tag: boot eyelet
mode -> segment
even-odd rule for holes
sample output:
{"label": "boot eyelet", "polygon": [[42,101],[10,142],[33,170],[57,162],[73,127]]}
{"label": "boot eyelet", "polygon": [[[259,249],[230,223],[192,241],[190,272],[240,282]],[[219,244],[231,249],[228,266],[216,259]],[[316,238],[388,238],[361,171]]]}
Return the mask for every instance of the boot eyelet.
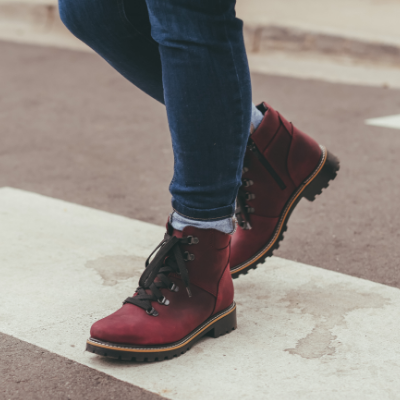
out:
{"label": "boot eyelet", "polygon": [[249,171],[250,170],[246,167],[243,167],[242,171],[242,175],[243,174]]}
{"label": "boot eyelet", "polygon": [[255,209],[254,208],[247,205],[245,206],[246,208],[248,213],[254,213]]}
{"label": "boot eyelet", "polygon": [[249,230],[252,229],[252,228],[249,222],[243,221],[239,224],[239,225],[241,229],[245,230]]}
{"label": "boot eyelet", "polygon": [[242,184],[244,187],[248,187],[254,184],[254,182],[253,181],[248,179],[244,179],[243,181],[242,179]]}
{"label": "boot eyelet", "polygon": [[146,313],[149,315],[156,317],[159,315],[157,311],[156,311],[153,306],[150,310],[146,310]]}
{"label": "boot eyelet", "polygon": [[171,287],[168,289],[173,292],[177,292],[179,291],[179,287],[174,283],[172,283]]}
{"label": "boot eyelet", "polygon": [[251,223],[245,222],[243,228],[245,230],[251,230],[252,228],[250,224]]}
{"label": "boot eyelet", "polygon": [[196,237],[189,235],[191,236],[187,236],[188,241],[189,239],[188,244],[190,245],[194,244],[198,244],[199,243],[199,239]]}
{"label": "boot eyelet", "polygon": [[195,255],[190,253],[186,251],[185,253],[184,251],[184,261],[193,261],[195,259]]}
{"label": "boot eyelet", "polygon": [[165,296],[162,298],[157,300],[159,304],[161,304],[167,306],[171,303],[170,302]]}
{"label": "boot eyelet", "polygon": [[246,200],[252,200],[256,198],[256,195],[253,193],[246,192],[245,196]]}

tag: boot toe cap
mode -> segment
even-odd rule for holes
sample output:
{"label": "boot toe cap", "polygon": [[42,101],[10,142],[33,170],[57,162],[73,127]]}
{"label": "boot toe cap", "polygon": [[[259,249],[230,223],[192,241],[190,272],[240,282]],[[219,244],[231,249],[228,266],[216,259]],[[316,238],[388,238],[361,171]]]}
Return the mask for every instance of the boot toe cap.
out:
{"label": "boot toe cap", "polygon": [[126,303],[123,307],[114,313],[94,323],[90,330],[90,334],[91,338],[110,343],[131,344],[142,344],[143,338],[141,334],[142,330],[140,327],[142,318],[147,315],[144,310],[136,308],[136,307]]}

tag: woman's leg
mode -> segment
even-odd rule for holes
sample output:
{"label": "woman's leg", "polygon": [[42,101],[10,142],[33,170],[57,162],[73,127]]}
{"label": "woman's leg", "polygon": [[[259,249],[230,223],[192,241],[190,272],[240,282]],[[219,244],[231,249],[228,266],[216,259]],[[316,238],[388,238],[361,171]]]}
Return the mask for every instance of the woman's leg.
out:
{"label": "woman's leg", "polygon": [[[162,65],[165,102],[174,146],[175,172],[171,187],[174,209],[195,221],[221,221],[233,216],[236,193],[241,182],[242,164],[250,127],[251,99],[250,80],[242,34],[242,23],[234,17],[234,0],[147,0],[153,38],[158,42]],[[140,361],[162,360],[181,355],[203,336],[209,334],[217,337],[236,329],[236,308],[229,262],[231,235],[214,229],[205,229],[188,225],[181,230],[168,224],[164,239],[148,259],[134,296],[127,298],[120,310],[93,324],[87,346],[90,352],[122,359]]]}
{"label": "woman's leg", "polygon": [[[224,0],[211,3],[190,2],[181,4],[157,2],[153,8],[153,18],[165,11],[167,18],[163,22],[170,34],[161,39],[165,58],[167,86],[175,90],[170,97],[169,113],[176,160],[175,176],[171,186],[175,209],[190,218],[194,218],[190,210],[182,209],[179,204],[189,208],[205,210],[224,207],[223,213],[227,216],[232,213],[233,195],[237,190],[231,188],[238,185],[237,176],[233,178],[233,166],[237,166],[240,157],[238,153],[237,132],[246,132],[242,125],[247,125],[248,114],[247,105],[250,92],[250,82],[242,37],[242,24],[234,16],[234,0]],[[159,44],[151,36],[151,27],[145,0],[59,0],[61,18],[73,33],[97,52],[125,77],[155,99],[164,102]],[[187,185],[182,167],[187,161],[196,160],[187,151],[189,146],[197,155],[194,145],[202,153],[201,158],[207,161],[207,167],[202,166],[185,168],[189,171],[191,182]],[[218,229],[227,232],[233,231],[232,220],[216,223],[211,221],[205,222],[200,219],[196,223],[198,227]],[[172,223],[178,229],[194,223],[181,215],[174,215]],[[175,41],[185,43],[180,50],[169,48],[165,41]],[[225,166],[218,177],[214,176],[212,182],[207,176],[209,170],[217,171],[221,165]],[[160,40],[160,24],[156,22],[152,32]],[[194,140],[189,139],[194,135],[186,131],[203,132]],[[209,141],[215,137],[220,139],[209,148]],[[209,218],[221,218],[217,209]],[[251,123],[256,127],[259,122],[256,114]],[[181,56],[184,49],[188,49],[184,56],[191,59],[187,62]],[[218,186],[220,195],[213,196],[212,192]],[[181,124],[186,126],[177,130],[172,125]],[[261,114],[253,105],[253,112]],[[189,99],[193,102],[190,106],[185,101]],[[241,148],[244,136],[239,139]],[[225,170],[230,170],[230,174],[225,175]],[[186,98],[179,93],[189,94]],[[182,199],[191,193],[187,200]],[[202,105],[198,114],[198,105]],[[180,64],[177,68],[173,63]],[[226,161],[232,155],[233,159]],[[208,96],[214,101],[207,100]]]}
{"label": "woman's leg", "polygon": [[165,100],[174,149],[175,163],[174,176],[170,188],[173,198],[173,207],[180,214],[192,219],[203,220],[220,220],[233,216],[236,195],[241,182],[242,164],[249,132],[251,112],[251,85],[242,32],[242,22],[235,17],[235,0],[146,0],[149,12],[152,36],[158,44],[161,57]]}
{"label": "woman's leg", "polygon": [[60,15],[63,22],[72,33],[94,50],[119,72],[133,84],[158,101],[164,103],[161,66],[158,44],[151,38],[149,17],[145,0],[59,0]]}

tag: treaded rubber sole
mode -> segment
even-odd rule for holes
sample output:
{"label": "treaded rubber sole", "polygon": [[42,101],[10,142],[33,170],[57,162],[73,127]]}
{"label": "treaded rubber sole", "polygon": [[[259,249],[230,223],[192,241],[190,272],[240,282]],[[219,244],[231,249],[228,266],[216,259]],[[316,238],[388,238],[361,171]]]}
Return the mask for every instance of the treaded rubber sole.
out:
{"label": "treaded rubber sole", "polygon": [[110,358],[129,361],[144,362],[160,361],[180,356],[190,349],[195,343],[205,336],[210,336],[216,338],[225,334],[229,333],[237,328],[236,309],[236,305],[234,301],[231,306],[211,317],[184,338],[177,342],[163,345],[145,346],[140,346],[128,345],[104,342],[93,338],[87,339],[86,351]]}
{"label": "treaded rubber sole", "polygon": [[294,209],[301,199],[305,198],[310,201],[314,201],[318,195],[320,195],[324,189],[328,187],[330,182],[335,179],[340,168],[340,163],[338,159],[323,146],[320,146],[322,150],[322,155],[321,160],[318,166],[291,197],[286,204],[284,210],[271,239],[268,244],[250,259],[243,263],[231,269],[231,273],[233,280],[243,274],[247,274],[249,270],[256,269],[259,264],[264,262],[266,258],[273,256],[273,251],[279,248],[280,243],[284,238],[284,233],[287,229],[287,223]]}

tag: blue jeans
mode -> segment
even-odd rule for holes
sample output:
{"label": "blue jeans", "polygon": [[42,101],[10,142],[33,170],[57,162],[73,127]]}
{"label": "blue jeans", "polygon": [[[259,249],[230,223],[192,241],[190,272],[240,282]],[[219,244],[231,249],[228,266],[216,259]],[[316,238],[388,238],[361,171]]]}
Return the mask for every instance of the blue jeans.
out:
{"label": "blue jeans", "polygon": [[155,99],[165,104],[171,133],[175,160],[173,177],[170,187],[173,208],[180,214],[192,219],[207,220],[220,220],[233,215],[236,195],[241,182],[241,171],[249,131],[251,112],[251,84],[242,31],[242,21],[235,17],[235,0],[59,0],[61,18],[70,31],[93,49],[133,84]]}

